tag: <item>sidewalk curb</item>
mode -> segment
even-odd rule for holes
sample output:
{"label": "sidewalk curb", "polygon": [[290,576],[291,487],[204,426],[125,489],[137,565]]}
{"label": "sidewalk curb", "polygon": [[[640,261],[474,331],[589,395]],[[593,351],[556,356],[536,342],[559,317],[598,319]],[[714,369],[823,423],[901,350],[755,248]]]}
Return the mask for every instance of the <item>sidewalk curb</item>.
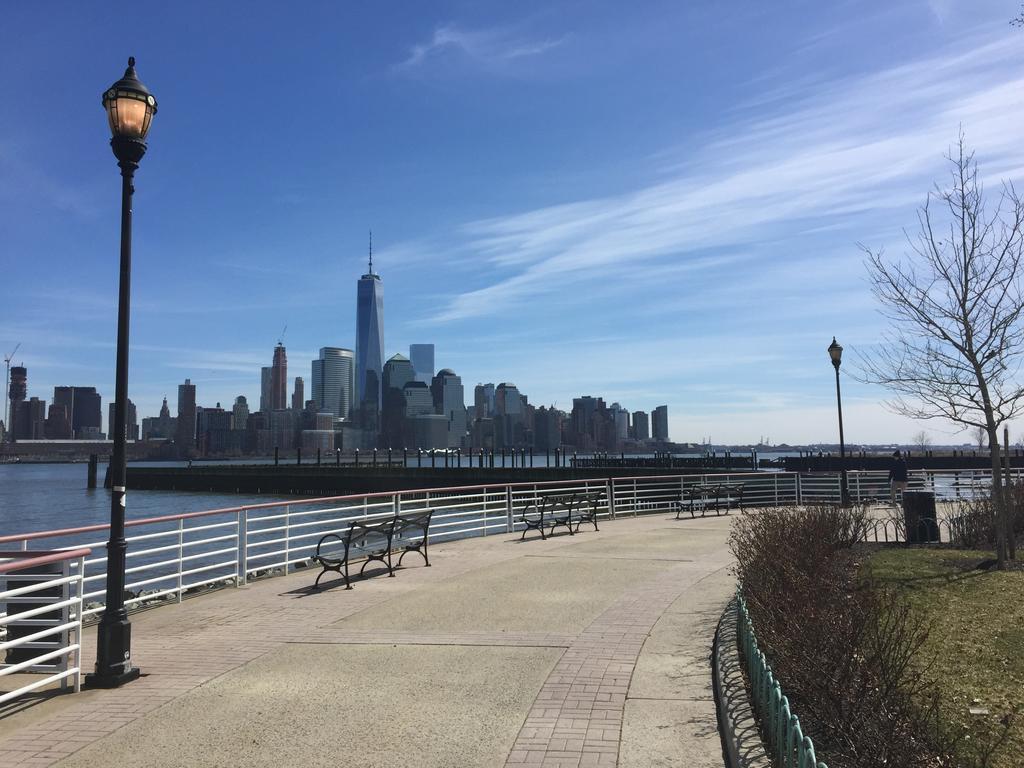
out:
{"label": "sidewalk curb", "polygon": [[727,768],[770,768],[771,762],[760,735],[742,672],[740,655],[737,642],[736,603],[734,598],[726,608],[719,622],[714,641],[712,664],[713,686],[720,734],[723,744],[723,752]]}

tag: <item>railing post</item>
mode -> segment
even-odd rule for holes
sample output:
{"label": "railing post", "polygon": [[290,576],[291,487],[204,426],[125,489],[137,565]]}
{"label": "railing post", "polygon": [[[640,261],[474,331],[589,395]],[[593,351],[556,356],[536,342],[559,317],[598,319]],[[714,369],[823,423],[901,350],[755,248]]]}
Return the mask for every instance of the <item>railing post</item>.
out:
{"label": "railing post", "polygon": [[[511,486],[507,485],[506,484],[505,488],[506,520],[506,532],[510,534],[514,532],[513,503]],[[534,491],[536,492],[536,485]]]}
{"label": "railing post", "polygon": [[804,494],[803,483],[800,482],[800,474],[798,471],[794,476],[796,484],[796,500],[797,506],[801,506],[804,502]]}
{"label": "railing post", "polygon": [[[615,489],[614,478],[608,478],[606,482],[606,491],[608,502],[609,519],[615,519],[616,513],[616,508],[614,496]],[[634,506],[634,518],[636,515],[636,510]]]}
{"label": "railing post", "polygon": [[182,572],[184,567],[183,562],[183,546],[184,520],[179,518],[178,523],[177,576],[177,601],[180,605],[183,599],[183,579]]}
{"label": "railing post", "polygon": [[779,497],[778,478],[778,474],[773,475],[773,486],[774,506],[779,506]]}
{"label": "railing post", "polygon": [[247,509],[241,509],[238,514],[238,525],[239,562],[240,572],[236,584],[244,587],[247,583]]}
{"label": "railing post", "polygon": [[288,568],[290,556],[290,505],[285,505],[285,529],[284,533],[285,537],[284,576],[288,575]]}
{"label": "railing post", "polygon": [[393,513],[396,517],[400,515],[401,509],[401,503],[400,498],[401,494],[396,493],[392,495],[392,503]]}
{"label": "railing post", "polygon": [[74,692],[78,693],[81,689],[81,653],[82,633],[81,629],[83,617],[82,615],[84,599],[85,558],[84,555],[79,557],[77,567],[79,577],[77,581],[77,601],[75,605],[76,625],[74,630],[75,638],[75,644],[79,646],[75,653],[75,666],[80,670],[75,676]]}

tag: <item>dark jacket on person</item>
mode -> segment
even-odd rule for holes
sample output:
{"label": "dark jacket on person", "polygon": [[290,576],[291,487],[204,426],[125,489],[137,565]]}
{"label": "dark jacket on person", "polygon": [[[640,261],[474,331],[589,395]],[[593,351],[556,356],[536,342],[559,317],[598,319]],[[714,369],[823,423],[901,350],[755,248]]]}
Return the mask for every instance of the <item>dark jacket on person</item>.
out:
{"label": "dark jacket on person", "polygon": [[894,459],[893,464],[889,472],[889,482],[904,482],[908,481],[908,470],[906,462],[902,456]]}

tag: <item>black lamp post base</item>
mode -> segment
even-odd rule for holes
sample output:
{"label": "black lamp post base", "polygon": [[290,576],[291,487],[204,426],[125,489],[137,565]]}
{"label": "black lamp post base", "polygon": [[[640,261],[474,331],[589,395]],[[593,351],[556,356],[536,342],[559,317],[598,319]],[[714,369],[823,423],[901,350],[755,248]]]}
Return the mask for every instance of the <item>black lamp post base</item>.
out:
{"label": "black lamp post base", "polygon": [[139,677],[141,671],[132,665],[130,656],[131,640],[131,625],[126,616],[108,621],[105,615],[97,627],[97,660],[94,672],[86,675],[85,686],[91,688],[116,688]]}
{"label": "black lamp post base", "polygon": [[89,689],[111,689],[119,687],[138,678],[141,675],[139,667],[130,667],[128,669],[105,674],[97,673],[86,674],[83,687]]}

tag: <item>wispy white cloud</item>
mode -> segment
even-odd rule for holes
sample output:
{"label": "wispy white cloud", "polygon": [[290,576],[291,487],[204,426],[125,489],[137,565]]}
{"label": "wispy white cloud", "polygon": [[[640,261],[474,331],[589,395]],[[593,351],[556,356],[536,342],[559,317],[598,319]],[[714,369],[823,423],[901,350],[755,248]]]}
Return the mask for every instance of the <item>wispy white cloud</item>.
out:
{"label": "wispy white cloud", "polygon": [[395,66],[397,71],[407,71],[418,69],[442,56],[455,54],[483,65],[504,65],[516,60],[537,56],[561,45],[567,40],[569,36],[538,38],[527,37],[518,27],[497,27],[485,29],[467,29],[453,23],[446,23],[435,28],[429,40],[413,46],[407,58]]}
{"label": "wispy white cloud", "polygon": [[[995,38],[967,40],[961,47],[874,73],[821,83],[764,118],[732,122],[694,151],[686,168],[637,190],[467,223],[457,247],[487,266],[476,287],[449,298],[446,308],[432,317],[438,322],[501,314],[548,289],[562,291],[609,271],[643,265],[654,281],[661,279],[657,268],[690,263],[693,270],[713,271],[716,265],[703,261],[707,248],[745,248],[752,257],[763,261],[810,234],[855,252],[854,242],[892,227],[891,215],[920,203],[932,181],[944,175],[942,156],[962,123],[986,170],[999,176],[1024,165],[1024,149],[1019,142],[1019,126],[1024,120],[1024,56],[1018,42],[1004,33]],[[854,220],[859,232],[842,229]]]}

